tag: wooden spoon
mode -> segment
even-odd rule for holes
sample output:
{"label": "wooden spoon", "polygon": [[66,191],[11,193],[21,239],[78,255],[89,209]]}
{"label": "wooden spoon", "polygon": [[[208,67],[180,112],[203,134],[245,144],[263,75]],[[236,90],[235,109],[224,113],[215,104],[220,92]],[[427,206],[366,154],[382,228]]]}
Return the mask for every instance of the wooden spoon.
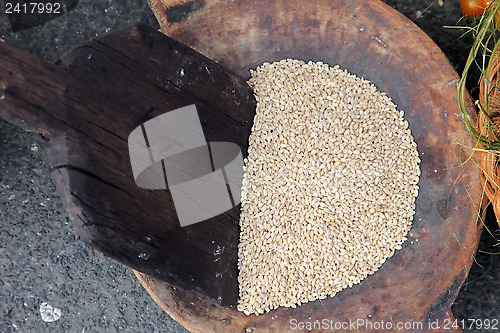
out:
{"label": "wooden spoon", "polygon": [[[225,304],[235,304],[237,297],[237,262],[236,249],[239,233],[238,221],[239,206],[211,219],[185,227],[180,226],[169,190],[148,190],[137,187],[132,172],[127,138],[134,129],[155,116],[192,104],[196,105],[207,141],[226,141],[238,144],[245,154],[255,109],[255,101],[251,90],[244,80],[193,50],[145,26],[130,28],[92,41],[70,52],[56,65],[46,63],[4,43],[0,43],[0,116],[26,130],[40,133],[48,137],[47,157],[55,184],[77,233],[83,240],[109,256],[125,264],[177,286]],[[214,251],[225,249],[217,255],[218,260],[214,262]]]}

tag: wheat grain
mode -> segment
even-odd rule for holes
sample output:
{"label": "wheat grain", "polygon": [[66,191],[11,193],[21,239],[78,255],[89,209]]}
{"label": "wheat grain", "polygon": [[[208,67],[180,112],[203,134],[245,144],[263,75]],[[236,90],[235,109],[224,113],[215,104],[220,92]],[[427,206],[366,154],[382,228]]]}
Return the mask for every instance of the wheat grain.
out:
{"label": "wheat grain", "polygon": [[374,272],[401,247],[412,224],[420,172],[418,150],[403,114],[385,93],[380,93],[370,81],[360,78],[337,66],[331,67],[327,64],[287,59],[278,62],[264,64],[251,73],[250,83],[257,100],[257,108],[249,143],[248,156],[245,160],[240,223],[241,232],[238,253],[239,310],[247,314],[261,314],[280,307],[292,307],[329,296],[358,283]]}

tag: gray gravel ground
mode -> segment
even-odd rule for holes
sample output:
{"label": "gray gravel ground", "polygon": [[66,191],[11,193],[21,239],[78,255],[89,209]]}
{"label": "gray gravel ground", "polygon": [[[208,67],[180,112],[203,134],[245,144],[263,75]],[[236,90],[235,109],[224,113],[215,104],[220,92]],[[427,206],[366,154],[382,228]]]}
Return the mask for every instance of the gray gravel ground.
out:
{"label": "gray gravel ground", "polygon": [[[130,269],[96,252],[77,239],[66,217],[59,198],[56,194],[42,152],[44,139],[39,136],[26,133],[0,119],[0,332],[75,332],[79,333],[100,332],[186,332],[157,306],[142,288]],[[157,24],[145,0],[108,0],[102,1],[80,0],[74,10],[41,26],[16,33],[9,32],[7,18],[3,13],[4,3],[0,1],[0,35],[4,40],[44,59],[54,61],[68,50],[91,38],[130,24],[142,22],[153,26]],[[460,18],[457,1],[445,0],[443,8],[437,5],[437,1],[419,0],[387,0],[386,2],[398,9],[422,27],[441,47],[459,71],[471,39],[460,37],[461,31],[443,29],[443,25],[455,25]],[[458,319],[500,319],[500,268],[498,256],[480,252],[467,281],[452,308]],[[54,323],[43,323],[38,308],[43,301],[61,309],[63,317]],[[497,239],[484,232],[480,248],[483,252],[499,252],[495,246]],[[476,326],[465,328],[464,332],[495,332],[499,330],[480,329]],[[490,217],[488,222],[494,233],[497,228]]]}

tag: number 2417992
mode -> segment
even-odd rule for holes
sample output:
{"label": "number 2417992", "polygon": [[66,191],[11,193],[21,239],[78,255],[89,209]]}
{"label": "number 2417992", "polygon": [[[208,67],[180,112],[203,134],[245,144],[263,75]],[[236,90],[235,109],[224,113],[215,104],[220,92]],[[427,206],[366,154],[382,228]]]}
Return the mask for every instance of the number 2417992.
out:
{"label": "number 2417992", "polygon": [[61,3],[56,2],[54,3],[41,3],[33,2],[20,4],[20,3],[7,2],[5,5],[5,13],[8,14],[61,14]]}
{"label": "number 2417992", "polygon": [[499,320],[495,318],[496,319],[465,319],[445,320],[443,324],[444,324],[444,329],[450,329],[454,328],[455,329],[460,328],[469,330],[474,329],[478,329],[493,330],[497,331],[499,328]]}

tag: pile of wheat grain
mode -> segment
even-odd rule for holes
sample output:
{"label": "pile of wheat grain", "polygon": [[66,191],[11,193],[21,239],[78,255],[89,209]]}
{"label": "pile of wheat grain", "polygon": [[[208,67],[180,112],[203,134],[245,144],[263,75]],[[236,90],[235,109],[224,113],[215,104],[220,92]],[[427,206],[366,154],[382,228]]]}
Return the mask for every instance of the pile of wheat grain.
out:
{"label": "pile of wheat grain", "polygon": [[386,94],[379,92],[373,84],[342,69],[325,64],[287,59],[271,64],[265,63],[254,71],[249,81],[258,102],[245,165],[240,223],[241,231],[238,252],[239,310],[248,314],[261,314],[281,306],[294,307],[303,303],[332,296],[343,289],[359,282],[377,270],[403,243],[412,223],[420,173],[418,151],[403,114]]}

